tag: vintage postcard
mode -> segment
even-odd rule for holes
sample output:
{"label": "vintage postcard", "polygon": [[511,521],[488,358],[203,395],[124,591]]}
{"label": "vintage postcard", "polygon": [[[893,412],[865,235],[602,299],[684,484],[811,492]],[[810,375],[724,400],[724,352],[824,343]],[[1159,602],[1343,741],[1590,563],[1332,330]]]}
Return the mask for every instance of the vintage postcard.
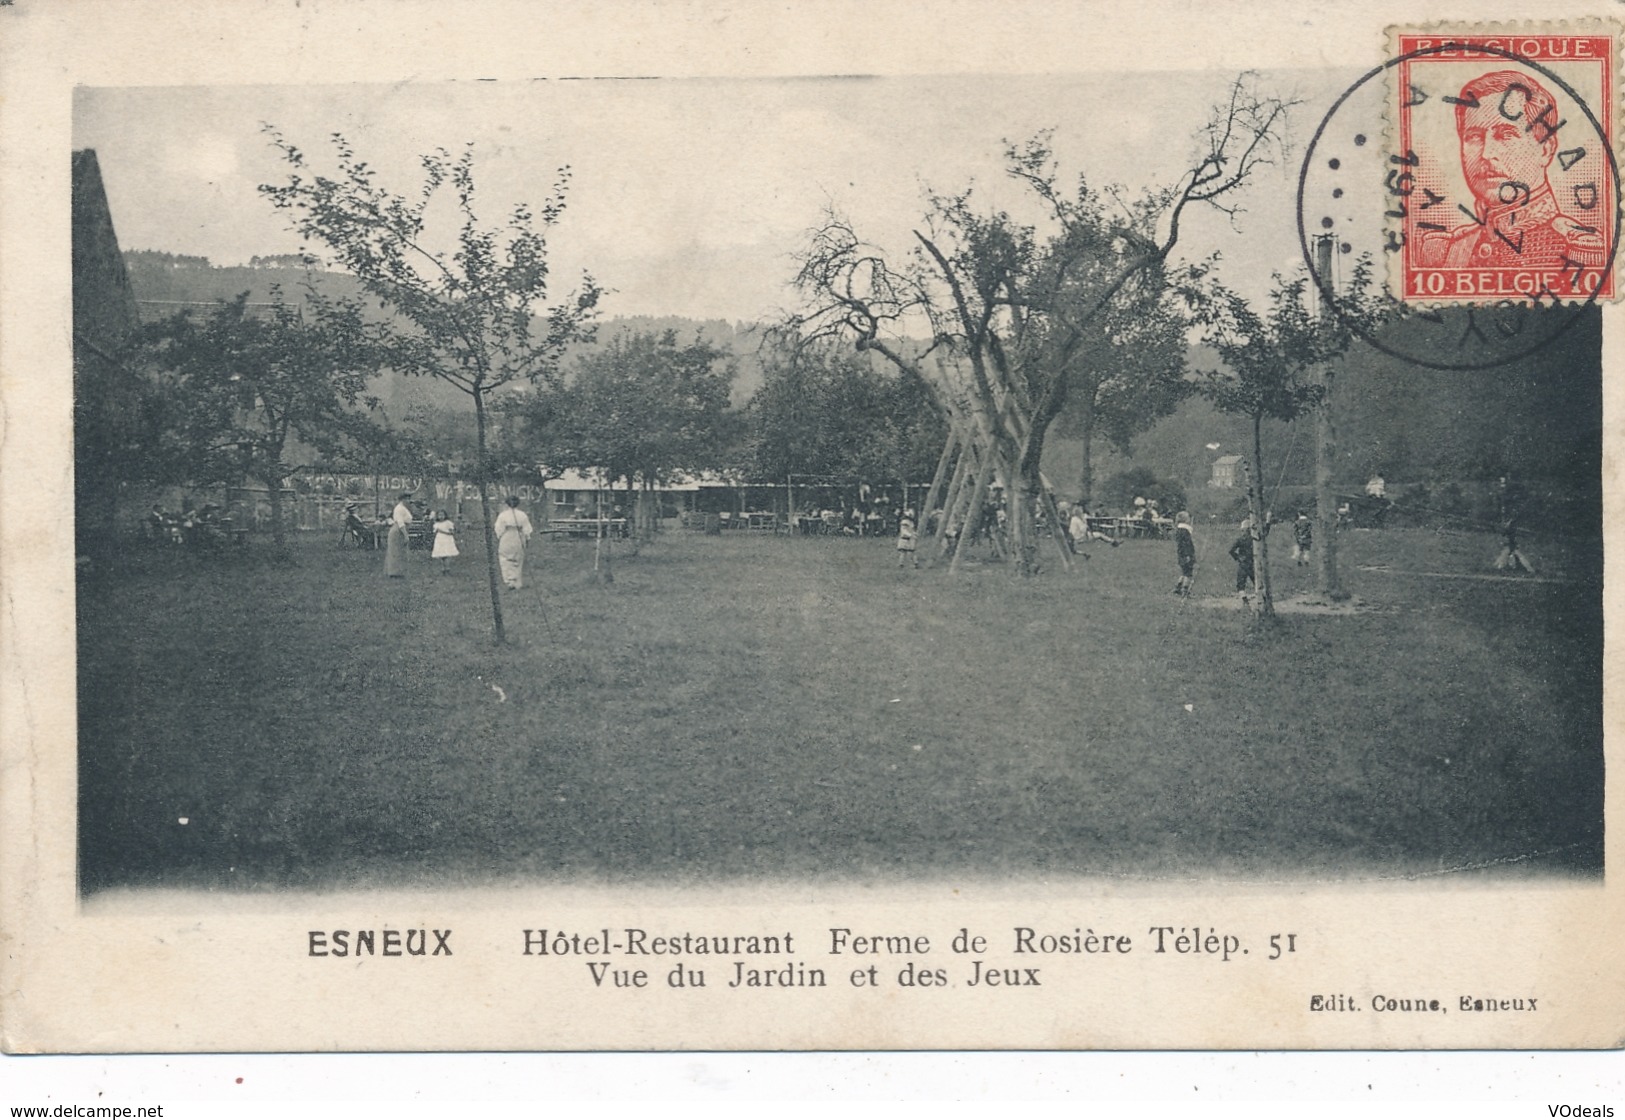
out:
{"label": "vintage postcard", "polygon": [[1617,649],[1620,370],[1625,352],[1618,284],[1620,29],[1604,3],[1465,5],[1185,6],[660,3],[126,6],[0,5],[0,521],[5,689],[0,690],[0,1046],[13,1053],[165,1051],[1618,1048],[1624,1041]]}

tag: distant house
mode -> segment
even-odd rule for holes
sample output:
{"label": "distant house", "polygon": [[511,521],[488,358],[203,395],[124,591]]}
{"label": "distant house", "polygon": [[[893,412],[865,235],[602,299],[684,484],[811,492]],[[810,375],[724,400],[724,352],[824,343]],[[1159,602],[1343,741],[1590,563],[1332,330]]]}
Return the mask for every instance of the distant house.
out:
{"label": "distant house", "polygon": [[546,515],[549,519],[598,516],[600,500],[607,510],[624,495],[624,483],[613,489],[598,472],[585,473],[566,469],[557,477],[547,479],[543,485],[550,503]]}
{"label": "distant house", "polygon": [[[652,487],[662,506],[678,515],[691,513],[741,509],[749,489],[756,489],[716,474],[685,475],[680,473]],[[610,486],[598,472],[567,470],[543,483],[550,500],[550,517],[596,516],[600,499],[607,508],[636,499],[627,492],[625,479],[618,479]]]}
{"label": "distant house", "polygon": [[1241,483],[1239,476],[1243,456],[1231,454],[1219,457],[1211,464],[1211,475],[1207,485],[1211,488],[1234,488]]}

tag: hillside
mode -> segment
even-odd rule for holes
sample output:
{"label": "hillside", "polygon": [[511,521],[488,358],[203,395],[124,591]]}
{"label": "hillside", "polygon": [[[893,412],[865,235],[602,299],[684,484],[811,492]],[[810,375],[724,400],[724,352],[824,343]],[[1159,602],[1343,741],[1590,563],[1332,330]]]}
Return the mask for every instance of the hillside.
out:
{"label": "hillside", "polygon": [[[1526,357],[1494,368],[1470,371],[1434,370],[1399,359],[1361,342],[1348,355],[1338,382],[1335,407],[1339,436],[1335,475],[1340,485],[1355,486],[1377,472],[1394,484],[1490,481],[1505,473],[1540,481],[1553,492],[1593,495],[1601,488],[1601,316],[1593,307],[1555,340]],[[1132,466],[1142,466],[1191,486],[1205,486],[1214,457],[1250,451],[1250,422],[1219,413],[1202,398],[1193,398],[1134,441],[1130,454],[1096,442],[1095,471],[1097,482]],[[1314,429],[1307,418],[1291,426],[1267,422],[1264,429],[1265,485],[1311,485],[1314,467]],[[1059,425],[1046,446],[1045,471],[1062,493],[1077,493],[1081,462],[1079,441]],[[1465,312],[1450,312],[1443,333],[1466,328]],[[1192,369],[1211,363],[1210,356],[1194,348],[1186,359]],[[1392,343],[1414,327],[1400,321],[1391,328],[1385,341]]]}
{"label": "hillside", "polygon": [[[285,298],[294,298],[307,281],[307,272],[292,255],[253,259],[259,264],[215,267],[207,258],[176,255],[160,251],[132,250],[123,255],[142,319],[149,322],[188,309],[205,314],[215,304],[249,292],[250,303],[270,301],[274,288],[280,288]],[[761,384],[761,368],[756,356],[757,339],[748,324],[674,317],[629,316],[600,319],[596,342],[573,348],[572,355],[599,347],[617,334],[632,331],[675,331],[681,340],[697,336],[739,358],[733,397],[736,406],[744,404]],[[378,380],[376,391],[388,415],[401,417],[408,409],[425,407],[472,411],[467,395],[437,380],[385,375]],[[358,281],[346,274],[313,269],[308,276],[322,293],[337,298],[364,296]]]}
{"label": "hillside", "polygon": [[[1396,483],[1484,480],[1508,471],[1573,492],[1591,493],[1600,486],[1600,316],[1594,308],[1555,341],[1516,363],[1468,373],[1425,369],[1360,343],[1349,355],[1339,382],[1337,412],[1340,435],[1336,474],[1341,485],[1357,485],[1375,471]],[[276,285],[291,296],[307,276],[293,257],[256,258],[258,265],[214,267],[206,259],[155,252],[125,252],[130,282],[144,319],[152,320],[188,307],[202,309],[246,291],[251,301],[267,301]],[[1096,483],[1130,467],[1143,466],[1190,487],[1204,486],[1217,455],[1248,452],[1251,425],[1243,418],[1219,414],[1203,399],[1191,398],[1123,450],[1095,441]],[[620,332],[675,330],[681,340],[698,336],[738,358],[733,404],[745,404],[760,385],[759,337],[748,324],[674,317],[632,316],[600,320],[596,342],[576,348],[576,353],[596,348]],[[1265,429],[1265,480],[1268,485],[1304,486],[1313,482],[1314,430],[1306,420],[1294,426],[1269,423]],[[384,376],[376,389],[388,416],[398,418],[427,410],[470,412],[468,397],[435,379]],[[1044,470],[1063,494],[1077,494],[1081,463],[1080,442],[1062,418],[1045,447]],[[348,275],[318,270],[310,278],[322,291],[335,296],[359,296],[359,285]],[[1186,357],[1190,369],[1213,365],[1213,354],[1194,346]],[[1390,330],[1398,335],[1411,328],[1400,322]]]}

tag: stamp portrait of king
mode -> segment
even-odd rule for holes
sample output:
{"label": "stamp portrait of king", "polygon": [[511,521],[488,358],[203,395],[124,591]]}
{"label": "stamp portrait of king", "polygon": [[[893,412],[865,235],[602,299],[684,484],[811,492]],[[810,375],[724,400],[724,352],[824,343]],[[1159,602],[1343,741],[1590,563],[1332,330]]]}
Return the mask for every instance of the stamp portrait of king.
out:
{"label": "stamp portrait of king", "polygon": [[1389,217],[1401,220],[1389,237],[1395,257],[1394,287],[1408,299],[1501,304],[1614,298],[1613,256],[1616,237],[1617,175],[1613,161],[1617,41],[1609,28],[1555,32],[1490,30],[1476,33],[1398,34],[1398,133],[1389,159]]}
{"label": "stamp portrait of king", "polygon": [[1480,75],[1463,86],[1454,104],[1462,170],[1472,196],[1472,217],[1445,231],[1423,231],[1419,256],[1424,267],[1515,267],[1541,269],[1603,266],[1608,250],[1600,228],[1564,211],[1552,188],[1548,172],[1560,148],[1556,99],[1538,80],[1523,71],[1500,69]]}

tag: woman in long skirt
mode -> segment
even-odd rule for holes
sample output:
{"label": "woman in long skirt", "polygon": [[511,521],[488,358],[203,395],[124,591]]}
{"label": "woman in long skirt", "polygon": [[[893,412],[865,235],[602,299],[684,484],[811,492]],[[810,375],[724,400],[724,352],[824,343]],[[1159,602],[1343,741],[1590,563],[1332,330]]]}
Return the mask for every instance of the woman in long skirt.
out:
{"label": "woman in long skirt", "polygon": [[391,525],[387,539],[385,561],[385,575],[390,578],[405,578],[407,557],[409,543],[408,526],[413,522],[413,516],[407,503],[411,494],[402,494],[391,515]]}
{"label": "woman in long skirt", "polygon": [[498,556],[502,578],[507,588],[517,590],[523,586],[523,568],[527,543],[533,532],[533,527],[527,515],[518,509],[519,499],[517,495],[510,495],[506,500],[508,508],[496,517],[494,528],[498,543]]}

